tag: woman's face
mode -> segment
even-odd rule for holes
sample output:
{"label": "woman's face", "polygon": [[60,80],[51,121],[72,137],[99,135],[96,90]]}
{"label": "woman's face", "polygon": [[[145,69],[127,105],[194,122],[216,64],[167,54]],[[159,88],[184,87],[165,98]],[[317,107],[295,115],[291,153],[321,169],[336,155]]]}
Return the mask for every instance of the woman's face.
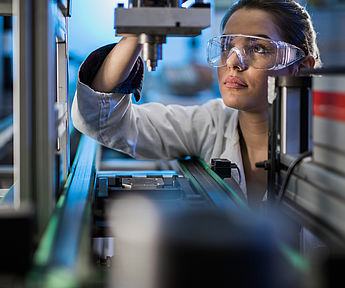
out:
{"label": "woman's face", "polygon": [[[235,52],[228,58],[226,66],[218,67],[218,78],[220,91],[225,105],[240,110],[250,112],[262,112],[267,111],[268,106],[267,95],[267,76],[276,75],[284,75],[288,74],[287,69],[275,71],[259,70],[249,66],[244,69],[240,69],[239,60]],[[283,40],[276,25],[273,20],[271,15],[263,10],[255,9],[247,9],[243,8],[235,12],[229,19],[224,30],[223,34],[240,34],[265,37],[274,40]]]}

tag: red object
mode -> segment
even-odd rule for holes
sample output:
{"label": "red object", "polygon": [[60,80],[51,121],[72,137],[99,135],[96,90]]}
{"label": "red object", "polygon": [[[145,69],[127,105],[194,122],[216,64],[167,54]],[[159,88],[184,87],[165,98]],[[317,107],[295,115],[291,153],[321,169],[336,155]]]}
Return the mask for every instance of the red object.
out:
{"label": "red object", "polygon": [[317,91],[313,91],[313,115],[319,117],[327,118],[334,121],[345,122],[345,92],[333,92]]}

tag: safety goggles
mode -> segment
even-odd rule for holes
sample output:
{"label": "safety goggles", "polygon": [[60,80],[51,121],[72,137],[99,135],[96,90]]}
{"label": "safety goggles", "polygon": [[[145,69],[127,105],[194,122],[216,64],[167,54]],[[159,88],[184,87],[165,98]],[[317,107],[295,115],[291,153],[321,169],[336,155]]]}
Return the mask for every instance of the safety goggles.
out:
{"label": "safety goggles", "polygon": [[241,68],[244,69],[250,66],[257,69],[268,70],[277,70],[282,69],[296,62],[306,56],[302,49],[288,43],[281,41],[276,41],[260,37],[237,34],[232,34],[230,35],[223,35],[212,38],[208,41],[207,54],[207,60],[210,66],[217,67],[225,66],[228,58],[234,53],[237,55]]}

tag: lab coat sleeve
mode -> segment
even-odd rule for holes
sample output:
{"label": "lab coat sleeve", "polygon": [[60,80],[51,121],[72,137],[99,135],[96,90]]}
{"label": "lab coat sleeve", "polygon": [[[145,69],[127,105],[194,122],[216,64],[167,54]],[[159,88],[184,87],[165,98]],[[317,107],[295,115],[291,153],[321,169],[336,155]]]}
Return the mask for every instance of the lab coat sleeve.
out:
{"label": "lab coat sleeve", "polygon": [[201,106],[191,106],[187,107],[176,105],[165,106],[158,103],[151,103],[140,105],[132,104],[130,94],[134,94],[138,100],[140,96],[143,74],[143,64],[141,58],[137,61],[127,80],[110,93],[101,93],[90,88],[91,83],[101,64],[114,45],[108,45],[97,50],[90,55],[80,68],[76,93],[72,107],[72,120],[75,127],[79,131],[92,137],[107,147],[123,152],[137,158],[154,159],[173,159],[185,156],[199,156],[204,145],[212,145],[216,134],[216,123],[214,107],[212,103]]}
{"label": "lab coat sleeve", "polygon": [[[79,70],[78,77],[78,81],[85,84],[90,87],[93,80],[96,74],[100,68],[106,57],[114,47],[117,43],[113,43],[99,48],[91,53],[87,58],[82,64]],[[143,72],[144,68],[142,59],[139,56],[136,62],[135,62],[130,74],[126,80],[118,86],[114,88],[112,92],[116,93],[127,94],[133,94],[137,102],[140,100],[140,95],[142,88],[143,76]]]}
{"label": "lab coat sleeve", "polygon": [[165,106],[158,103],[150,103],[138,105],[132,103],[130,95],[118,93],[101,93],[93,90],[79,81],[76,95],[72,107],[72,118],[74,126],[80,131],[92,137],[107,147],[123,152],[139,159],[174,159],[186,156],[200,156],[202,145],[213,145],[216,133],[214,114],[212,102],[201,106],[189,106],[171,105]]}

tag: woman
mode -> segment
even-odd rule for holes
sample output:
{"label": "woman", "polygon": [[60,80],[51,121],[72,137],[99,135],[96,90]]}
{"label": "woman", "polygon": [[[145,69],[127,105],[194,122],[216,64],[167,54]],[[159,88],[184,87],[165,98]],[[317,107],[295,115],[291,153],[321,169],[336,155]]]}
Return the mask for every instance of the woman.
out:
{"label": "woman", "polygon": [[216,157],[226,158],[237,164],[242,174],[241,188],[246,195],[250,205],[254,205],[263,199],[266,189],[266,172],[255,167],[255,163],[267,159],[268,133],[267,77],[271,75],[298,75],[301,69],[320,65],[313,27],[309,15],[303,7],[291,0],[241,0],[230,8],[223,18],[221,29],[223,36],[212,39],[209,43],[209,63],[218,69],[218,80],[222,99],[212,100],[201,106],[184,107],[177,105],[164,106],[155,102],[139,106],[132,104],[128,94],[133,93],[138,98],[140,93],[142,77],[142,62],[138,56],[141,50],[137,37],[133,35],[126,35],[115,47],[112,45],[104,47],[91,54],[80,70],[77,92],[72,109],[72,118],[76,128],[96,139],[105,145],[138,158],[174,159],[188,155],[201,157],[207,162]]}

